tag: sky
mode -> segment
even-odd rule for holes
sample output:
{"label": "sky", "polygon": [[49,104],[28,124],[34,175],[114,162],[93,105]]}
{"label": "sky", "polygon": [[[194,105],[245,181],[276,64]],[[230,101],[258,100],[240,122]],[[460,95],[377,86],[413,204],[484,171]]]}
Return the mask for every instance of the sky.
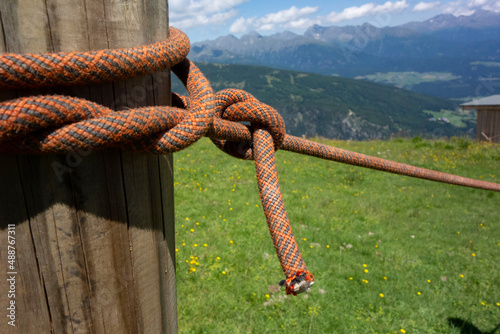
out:
{"label": "sky", "polygon": [[473,14],[478,9],[500,12],[500,0],[480,0],[432,1],[428,2],[416,0],[379,1],[337,0],[298,1],[294,0],[168,0],[169,7],[170,25],[181,29],[186,32],[192,42],[214,39],[220,36],[232,34],[238,37],[252,31],[256,31],[263,35],[268,35],[286,30],[301,34],[309,27],[315,24],[326,26],[334,26],[359,25],[366,22],[378,27],[393,26],[413,21],[423,21],[440,14],[452,14],[456,16]]}

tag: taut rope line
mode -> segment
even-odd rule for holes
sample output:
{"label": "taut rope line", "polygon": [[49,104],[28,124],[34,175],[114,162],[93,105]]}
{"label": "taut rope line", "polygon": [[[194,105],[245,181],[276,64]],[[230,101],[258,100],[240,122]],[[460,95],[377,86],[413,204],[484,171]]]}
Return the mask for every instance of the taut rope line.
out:
{"label": "taut rope line", "polygon": [[189,51],[189,41],[186,35],[175,28],[171,28],[169,40],[151,45],[127,49],[49,54],[0,54],[0,88],[11,89],[48,86],[79,85],[118,80],[171,68],[184,84],[190,96],[186,97],[173,94],[173,106],[149,107],[116,111],[83,99],[57,95],[24,97],[0,103],[0,152],[35,153],[64,153],[81,149],[100,149],[117,146],[147,153],[160,154],[175,152],[186,148],[203,136],[210,137],[217,146],[227,153],[242,159],[255,160],[258,184],[264,211],[274,245],[286,278],[282,282],[288,295],[306,291],[313,283],[314,277],[307,269],[300,253],[291,228],[279,187],[274,154],[275,150],[282,149],[333,161],[404,175],[453,184],[496,191],[500,191],[500,184],[471,179],[390,161],[320,144],[285,134],[284,120],[273,108],[261,103],[245,91],[230,89],[214,94],[208,81],[195,65],[186,58]]}

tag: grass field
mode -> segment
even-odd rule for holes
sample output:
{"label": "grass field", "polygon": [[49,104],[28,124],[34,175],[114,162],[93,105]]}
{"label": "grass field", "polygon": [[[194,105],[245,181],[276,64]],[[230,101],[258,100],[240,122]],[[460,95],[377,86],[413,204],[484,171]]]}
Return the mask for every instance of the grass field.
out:
{"label": "grass field", "polygon": [[[190,148],[175,154],[176,243],[179,329],[181,333],[470,333],[450,324],[455,323],[487,333],[500,324],[500,193],[453,186],[379,172],[279,151],[276,156],[281,187],[294,233],[308,268],[315,276],[315,284],[308,294],[287,297],[276,285],[284,277],[273,247],[259,200],[253,163],[232,158],[218,150],[205,138]],[[463,139],[444,141],[427,141],[416,138],[363,142],[321,141],[330,145],[389,159],[488,181],[500,182],[500,147]]]}

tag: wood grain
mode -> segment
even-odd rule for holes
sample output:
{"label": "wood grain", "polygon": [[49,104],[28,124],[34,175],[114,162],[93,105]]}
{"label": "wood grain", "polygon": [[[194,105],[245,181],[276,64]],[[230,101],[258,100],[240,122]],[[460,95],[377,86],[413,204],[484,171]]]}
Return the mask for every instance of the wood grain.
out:
{"label": "wood grain", "polygon": [[[88,152],[74,152],[64,155],[0,155],[0,309],[5,310],[9,301],[7,297],[7,224],[16,224],[16,328],[7,324],[5,311],[1,314],[0,333],[177,333],[172,155],[158,157],[117,150]],[[168,37],[167,0],[19,0],[0,2],[0,52],[32,53],[70,51],[84,51],[108,48],[121,48],[153,43]],[[127,107],[170,104],[170,72],[166,71],[121,82],[90,86],[58,89],[0,91],[0,100],[41,93],[60,93],[86,98],[116,110]]]}
{"label": "wood grain", "polygon": [[500,143],[500,106],[475,106],[471,107],[467,107],[466,109],[477,109],[477,124],[476,139],[482,141],[490,141],[496,143]]}

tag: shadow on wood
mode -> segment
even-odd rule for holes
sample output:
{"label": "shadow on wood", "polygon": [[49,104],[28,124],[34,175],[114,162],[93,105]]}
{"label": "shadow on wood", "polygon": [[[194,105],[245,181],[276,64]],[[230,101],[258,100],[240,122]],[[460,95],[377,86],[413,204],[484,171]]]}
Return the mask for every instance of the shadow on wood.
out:
{"label": "shadow on wood", "polygon": [[[109,332],[132,333],[176,331],[175,251],[174,247],[172,156],[150,156],[118,151],[98,151],[87,154],[74,152],[67,155],[13,156],[2,156],[0,166],[0,236],[7,241],[7,224],[15,224],[16,261],[14,266],[16,274],[16,316],[18,333],[39,332],[68,332],[71,327],[76,332]],[[6,244],[2,242],[0,257],[3,264],[8,262]],[[2,278],[0,291],[8,291],[7,281]],[[6,322],[1,323],[2,332],[6,332]]]}

